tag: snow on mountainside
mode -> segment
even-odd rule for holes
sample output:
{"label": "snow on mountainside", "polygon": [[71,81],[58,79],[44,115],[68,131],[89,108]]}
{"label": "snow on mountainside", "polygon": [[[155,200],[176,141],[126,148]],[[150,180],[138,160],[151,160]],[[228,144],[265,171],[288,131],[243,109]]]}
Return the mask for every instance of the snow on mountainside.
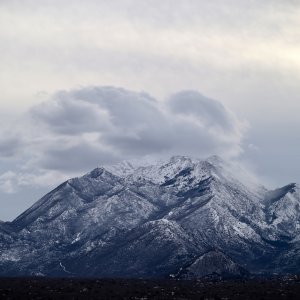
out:
{"label": "snow on mountainside", "polygon": [[271,226],[275,227],[277,232],[282,238],[284,237],[289,240],[293,239],[298,237],[300,232],[300,205],[299,201],[300,197],[300,191],[299,186],[293,183],[273,191],[267,193],[266,199],[267,217],[267,221]]}
{"label": "snow on mountainside", "polygon": [[[127,161],[114,166],[97,168],[82,177],[68,180],[43,197],[11,223],[0,223],[0,275],[14,275],[84,276],[123,277],[166,277],[184,272],[189,278],[203,276],[213,272],[225,275],[241,276],[247,272],[300,271],[292,261],[300,259],[300,237],[299,232],[300,212],[299,205],[300,197],[299,186],[292,184],[271,192],[259,184],[243,169],[216,156],[203,160],[180,156],[175,156],[167,160],[156,161],[152,159]],[[210,249],[222,249],[222,253],[214,251]]]}

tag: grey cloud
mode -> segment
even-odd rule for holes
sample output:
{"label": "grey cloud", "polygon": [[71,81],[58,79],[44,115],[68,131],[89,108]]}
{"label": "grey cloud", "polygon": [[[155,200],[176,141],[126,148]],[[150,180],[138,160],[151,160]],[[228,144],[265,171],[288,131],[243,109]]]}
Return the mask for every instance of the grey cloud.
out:
{"label": "grey cloud", "polygon": [[[37,126],[45,129],[51,137],[51,142],[46,140],[40,145],[41,153],[34,161],[41,168],[64,171],[87,170],[93,166],[115,162],[124,159],[145,155],[176,154],[184,154],[198,156],[203,156],[215,153],[227,156],[240,154],[241,148],[241,141],[244,131],[244,124],[240,121],[218,101],[207,98],[195,91],[184,91],[172,96],[165,106],[148,94],[129,91],[121,88],[95,86],[57,93],[51,100],[35,107],[30,111]],[[216,131],[216,127],[221,130]],[[191,114],[194,118],[190,118]]]}
{"label": "grey cloud", "polygon": [[105,134],[104,141],[118,149],[120,149],[124,155],[128,155],[132,156],[137,155],[149,155],[171,150],[174,145],[172,143],[172,136],[174,132],[169,128],[165,128],[163,124],[155,124],[152,128],[150,123],[149,126],[144,128],[136,132],[131,135],[113,134]]}
{"label": "grey cloud", "polygon": [[230,132],[235,130],[237,124],[235,116],[231,113],[219,102],[215,100],[206,97],[196,91],[183,91],[172,96],[169,101],[169,105],[173,113],[178,114],[184,114],[193,116],[196,118],[206,126],[212,127],[217,127],[224,131]]}
{"label": "grey cloud", "polygon": [[232,154],[229,152],[234,149],[234,153],[236,154],[241,151],[238,144],[236,141],[227,143],[227,142],[221,140],[219,136],[215,136],[209,132],[208,128],[203,128],[199,127],[191,122],[183,120],[177,122],[175,129],[176,130],[174,143],[176,143],[176,153],[182,155],[191,155],[197,157],[201,157],[206,156],[212,154],[222,154],[225,156]]}
{"label": "grey cloud", "polygon": [[[224,156],[235,156],[240,154],[242,150],[242,140],[245,129],[244,123],[240,121],[218,101],[207,98],[195,91],[186,91],[175,94],[166,102],[159,101],[147,94],[142,92],[138,93],[120,88],[92,86],[68,91],[62,91],[55,94],[47,101],[32,108],[27,115],[23,117],[26,121],[21,128],[16,128],[17,136],[23,136],[20,140],[8,138],[4,139],[0,151],[9,155],[14,155],[9,149],[18,146],[23,152],[15,155],[15,161],[22,164],[22,169],[15,166],[13,170],[14,178],[3,178],[2,191],[11,193],[12,181],[19,185],[37,185],[44,186],[48,181],[52,183],[59,179],[86,172],[97,166],[115,163],[121,160],[146,156],[162,156],[179,154],[200,157],[216,154]],[[22,174],[22,180],[16,180],[17,174]]]}
{"label": "grey cloud", "polygon": [[94,168],[98,166],[99,162],[103,162],[110,163],[115,162],[118,157],[114,153],[114,152],[99,148],[95,145],[82,142],[81,143],[73,146],[67,147],[57,147],[57,145],[51,149],[47,149],[39,159],[37,162],[41,168],[48,170],[56,170],[64,172],[80,172],[89,170]]}
{"label": "grey cloud", "polygon": [[7,132],[4,136],[0,137],[0,158],[5,158],[14,157],[18,151],[19,151],[22,144],[21,138],[16,136],[17,137],[11,137]]}
{"label": "grey cloud", "polygon": [[154,122],[157,119],[162,119],[162,118],[157,109],[156,104],[156,100],[145,93],[137,93],[120,88],[108,87],[90,87],[72,92],[70,96],[87,102],[93,103],[106,110],[110,113],[112,123],[119,127],[123,126],[132,127],[146,123],[150,121]]}
{"label": "grey cloud", "polygon": [[114,148],[118,149],[123,155],[144,155],[159,152],[168,149],[172,147],[170,138],[173,133],[165,114],[159,108],[158,102],[146,93],[138,93],[119,88],[109,87],[92,87],[75,91],[72,94],[75,98],[94,103],[99,107],[107,111],[111,123],[110,130],[101,131],[102,142],[109,145]]}
{"label": "grey cloud", "polygon": [[82,132],[92,132],[96,129],[105,129],[107,122],[107,116],[104,111],[85,101],[78,101],[74,98],[70,98],[66,93],[59,93],[54,96],[52,101],[46,102],[32,108],[29,114],[32,116],[33,120],[40,124],[44,124],[50,126],[52,130],[56,131],[57,133],[68,134],[74,134],[76,135]]}

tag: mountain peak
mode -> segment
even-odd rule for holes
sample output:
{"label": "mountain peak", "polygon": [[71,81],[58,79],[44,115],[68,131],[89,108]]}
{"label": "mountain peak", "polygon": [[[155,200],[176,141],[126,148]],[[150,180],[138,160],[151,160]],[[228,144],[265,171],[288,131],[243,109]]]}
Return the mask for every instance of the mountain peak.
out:
{"label": "mountain peak", "polygon": [[171,156],[169,160],[170,163],[180,163],[188,161],[188,162],[192,162],[194,160],[190,157],[181,155],[173,155],[175,156]]}
{"label": "mountain peak", "polygon": [[297,184],[296,183],[292,183],[290,184],[289,184],[280,188],[270,191],[269,190],[266,194],[265,200],[267,205],[271,205],[271,204],[276,202],[280,200],[285,197],[288,193],[292,194],[294,193],[297,186]]}
{"label": "mountain peak", "polygon": [[96,178],[100,176],[105,172],[107,171],[105,169],[101,167],[98,167],[96,168],[89,173],[89,176],[92,178]]}
{"label": "mountain peak", "polygon": [[221,165],[225,163],[225,159],[224,161],[220,156],[216,155],[211,155],[213,156],[210,156],[205,160],[214,165],[220,166],[218,165]]}

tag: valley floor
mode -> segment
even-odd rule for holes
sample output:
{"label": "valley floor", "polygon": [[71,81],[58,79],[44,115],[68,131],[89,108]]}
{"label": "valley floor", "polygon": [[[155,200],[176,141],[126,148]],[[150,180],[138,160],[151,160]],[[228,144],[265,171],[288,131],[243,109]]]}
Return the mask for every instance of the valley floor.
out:
{"label": "valley floor", "polygon": [[106,279],[56,279],[34,278],[0,278],[0,299],[145,299],[220,299],[224,300],[228,299],[300,299],[300,280],[296,277],[284,277],[286,278],[267,279],[238,280],[220,281],[206,280],[189,281],[181,280],[140,280]]}

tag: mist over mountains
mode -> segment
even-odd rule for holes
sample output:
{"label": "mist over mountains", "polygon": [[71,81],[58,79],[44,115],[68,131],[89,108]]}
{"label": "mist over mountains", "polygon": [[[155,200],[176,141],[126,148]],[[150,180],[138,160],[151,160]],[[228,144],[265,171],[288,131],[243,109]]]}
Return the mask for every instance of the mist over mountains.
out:
{"label": "mist over mountains", "polygon": [[222,276],[239,277],[250,274],[299,273],[300,251],[300,209],[299,205],[300,193],[299,185],[292,183],[276,190],[269,190],[249,177],[239,168],[215,156],[203,160],[182,156],[174,156],[169,159],[157,161],[127,161],[114,166],[97,168],[82,177],[70,179],[60,185],[11,222],[0,222],[0,276],[22,276],[26,275],[51,276],[159,278],[196,278],[214,274]]}

